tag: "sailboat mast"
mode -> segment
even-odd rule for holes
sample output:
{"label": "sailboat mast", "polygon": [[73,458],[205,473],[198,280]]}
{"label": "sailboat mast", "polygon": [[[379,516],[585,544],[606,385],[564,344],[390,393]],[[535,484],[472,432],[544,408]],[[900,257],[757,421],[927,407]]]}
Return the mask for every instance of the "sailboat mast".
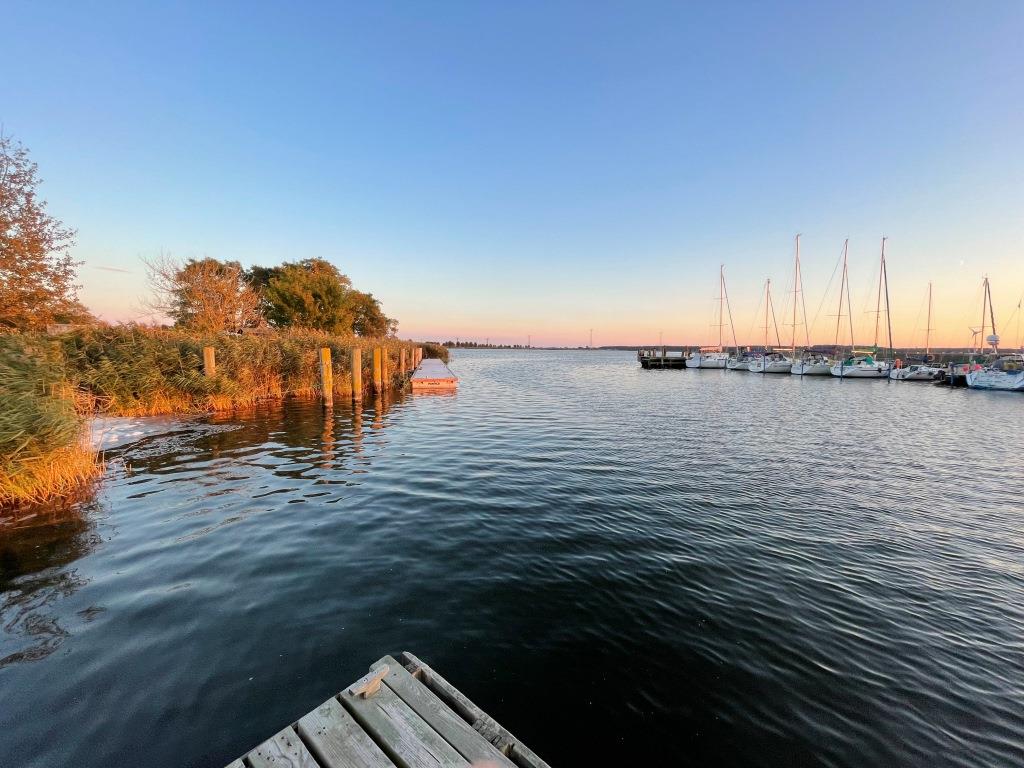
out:
{"label": "sailboat mast", "polygon": [[986,317],[986,303],[989,298],[989,285],[987,275],[983,279],[983,296],[982,321],[978,344],[978,350],[979,354],[983,353],[985,339]]}
{"label": "sailboat mast", "polygon": [[930,358],[930,337],[931,323],[932,301],[932,283],[929,281],[928,288],[928,312],[927,316],[928,318],[926,328],[926,348],[925,352],[926,358]]}
{"label": "sailboat mast", "polygon": [[738,343],[735,332],[735,328],[731,311],[731,303],[730,305],[727,289],[724,279],[724,270],[722,276],[722,286],[724,297],[726,310],[730,319],[730,324],[731,332],[734,343],[734,347],[738,354]]}
{"label": "sailboat mast", "polygon": [[724,301],[724,265],[720,265],[720,289],[719,312],[719,340],[718,351],[721,353],[722,349],[723,315]]}
{"label": "sailboat mast", "polygon": [[850,282],[848,278],[846,258],[846,255],[844,251],[844,273],[846,289],[846,296],[848,313],[848,317],[850,328],[850,338],[851,342],[850,349],[852,355],[855,351],[854,332],[854,326],[852,318],[852,302],[850,296]]}
{"label": "sailboat mast", "polygon": [[993,345],[993,352],[998,353],[998,334],[994,317],[994,309],[990,289],[991,288],[986,277],[986,290],[988,294],[988,301],[993,338],[997,340]]}
{"label": "sailboat mast", "polygon": [[847,259],[848,239],[844,241],[843,260],[843,266],[841,284],[839,294],[839,304],[837,316],[837,320],[835,340],[835,345],[838,350],[839,344],[839,339],[844,293],[847,276]]}
{"label": "sailboat mast", "polygon": [[[992,304],[992,288],[989,284],[988,291],[988,308],[989,318],[992,322],[992,335],[997,339],[999,338],[999,332],[995,330],[995,308]],[[992,352],[999,352],[999,342],[997,341],[992,346]]]}
{"label": "sailboat mast", "polygon": [[766,281],[765,315],[765,325],[764,348],[765,355],[767,355],[768,339],[768,320],[770,296],[770,277]]}
{"label": "sailboat mast", "polygon": [[796,236],[796,250],[794,272],[794,287],[793,300],[792,323],[791,350],[791,359],[795,359],[796,316],[796,310],[798,294],[799,278],[800,237],[798,233]]}
{"label": "sailboat mast", "polygon": [[887,238],[883,236],[882,241],[881,272],[881,277],[884,281],[885,287],[885,310],[887,318],[887,326],[889,353],[890,360],[894,355],[891,316],[886,264],[885,257],[885,243]]}
{"label": "sailboat mast", "polygon": [[877,349],[878,345],[879,327],[881,307],[882,279],[882,272],[884,268],[884,246],[885,238],[882,239],[882,254],[880,264],[877,298],[876,303],[876,322],[873,346]]}

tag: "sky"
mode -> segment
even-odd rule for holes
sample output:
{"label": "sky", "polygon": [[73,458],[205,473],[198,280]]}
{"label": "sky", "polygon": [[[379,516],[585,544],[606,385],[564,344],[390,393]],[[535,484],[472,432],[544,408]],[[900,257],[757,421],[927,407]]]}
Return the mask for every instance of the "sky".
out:
{"label": "sky", "polygon": [[830,280],[847,237],[856,342],[872,342],[880,242],[885,235],[895,344],[923,344],[928,283],[933,282],[932,344],[964,346],[981,320],[981,278],[989,275],[1003,342],[1016,342],[1024,265],[1024,2],[671,2],[75,3],[5,2],[4,73],[0,80],[0,125],[31,149],[52,214],[76,229],[83,301],[111,322],[140,318],[147,289],[143,260],[166,252],[179,259],[206,256],[266,265],[312,257],[326,258],[379,299],[403,337],[560,345],[597,344],[703,344],[715,341],[719,267],[723,266],[739,343],[762,340],[764,283],[770,277],[781,336],[790,336],[794,236],[800,232],[805,298],[813,342],[833,342],[838,284]]}

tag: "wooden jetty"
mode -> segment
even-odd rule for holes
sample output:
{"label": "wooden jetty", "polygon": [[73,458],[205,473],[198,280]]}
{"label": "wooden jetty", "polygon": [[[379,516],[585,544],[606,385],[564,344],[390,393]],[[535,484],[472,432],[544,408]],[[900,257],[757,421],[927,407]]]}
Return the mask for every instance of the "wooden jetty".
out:
{"label": "wooden jetty", "polygon": [[231,768],[465,768],[475,764],[507,768],[549,768],[548,765],[431,668],[408,651],[396,657],[385,656],[370,667],[371,672],[226,767]]}
{"label": "wooden jetty", "polygon": [[434,358],[426,358],[421,361],[412,375],[411,380],[412,392],[419,392],[451,391],[457,389],[458,379],[452,372],[441,360]]}
{"label": "wooden jetty", "polygon": [[643,369],[682,369],[686,367],[685,352],[680,351],[678,355],[670,355],[664,346],[659,349],[642,349],[637,351],[637,357]]}

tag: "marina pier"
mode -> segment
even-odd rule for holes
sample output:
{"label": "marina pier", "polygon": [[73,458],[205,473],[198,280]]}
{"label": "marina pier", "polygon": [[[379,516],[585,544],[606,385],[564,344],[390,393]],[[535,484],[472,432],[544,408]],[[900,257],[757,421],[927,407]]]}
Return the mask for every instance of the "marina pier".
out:
{"label": "marina pier", "polygon": [[678,354],[670,354],[663,345],[660,349],[640,349],[637,353],[637,358],[643,369],[682,369],[686,367],[685,356],[685,352],[681,350]]}

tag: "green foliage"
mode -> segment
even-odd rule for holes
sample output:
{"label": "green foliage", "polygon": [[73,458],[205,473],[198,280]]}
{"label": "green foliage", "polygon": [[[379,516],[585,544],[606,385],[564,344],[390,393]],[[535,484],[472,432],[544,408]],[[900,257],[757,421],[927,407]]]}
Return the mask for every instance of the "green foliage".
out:
{"label": "green foliage", "polygon": [[352,282],[330,263],[320,259],[307,259],[296,263],[286,263],[272,271],[263,292],[267,322],[277,327],[294,327],[318,330],[333,334],[351,334],[355,317],[350,298]]}
{"label": "green foliage", "polygon": [[382,337],[393,334],[397,324],[385,316],[378,301],[370,294],[352,290],[349,297],[349,303],[353,312],[353,324],[352,329],[355,334],[366,337]]}
{"label": "green foliage", "polygon": [[349,279],[330,263],[321,259],[307,259],[274,267],[254,266],[246,272],[245,278],[251,288],[260,296],[262,313],[270,325],[279,328],[303,328],[343,336],[384,337],[395,333],[398,324],[385,316],[378,301],[370,294],[355,290]]}

